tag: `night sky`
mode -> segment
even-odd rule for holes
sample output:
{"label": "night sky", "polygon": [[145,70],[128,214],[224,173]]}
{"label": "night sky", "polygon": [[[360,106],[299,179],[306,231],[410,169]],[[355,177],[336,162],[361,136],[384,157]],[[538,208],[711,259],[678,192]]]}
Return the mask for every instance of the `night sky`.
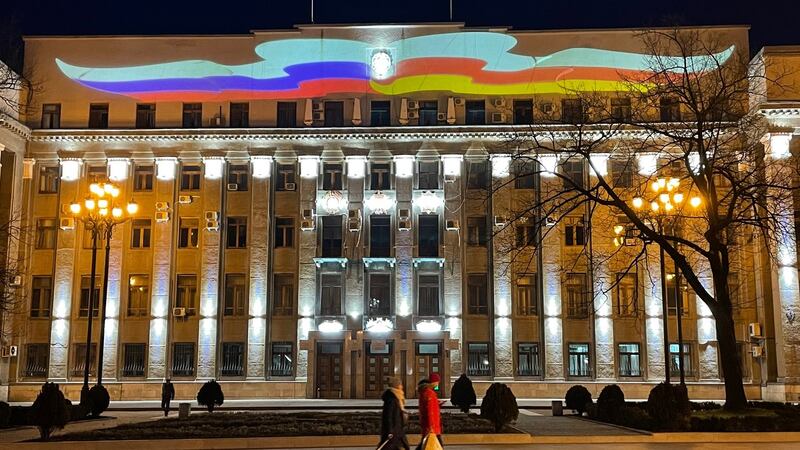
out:
{"label": "night sky", "polygon": [[[293,24],[310,23],[310,0],[263,1],[253,2],[222,0],[166,1],[94,0],[6,0],[0,8],[0,33],[15,35],[22,34],[92,35],[97,34],[192,34],[245,33],[254,29],[290,28]],[[594,28],[636,27],[682,23],[692,25],[751,24],[751,53],[765,45],[800,44],[800,0],[732,1],[714,0],[604,0],[555,0],[548,2],[537,0],[454,0],[454,21],[465,22],[469,26],[510,26],[520,29]],[[315,18],[317,23],[396,23],[448,21],[448,0],[315,0]]]}

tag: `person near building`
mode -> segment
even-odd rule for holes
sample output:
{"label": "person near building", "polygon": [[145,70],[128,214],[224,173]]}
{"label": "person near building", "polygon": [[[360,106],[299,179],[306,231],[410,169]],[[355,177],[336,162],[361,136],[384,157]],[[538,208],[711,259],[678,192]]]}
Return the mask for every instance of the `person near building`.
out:
{"label": "person near building", "polygon": [[417,448],[421,450],[429,448],[426,441],[430,434],[434,434],[437,438],[440,446],[443,446],[440,410],[441,403],[439,400],[437,393],[440,381],[440,375],[437,373],[431,373],[429,379],[421,380],[418,386],[419,398],[419,412],[422,440],[420,444]]}
{"label": "person near building", "polygon": [[175,398],[175,392],[174,387],[169,378],[167,378],[162,385],[161,400],[161,408],[164,412],[164,417],[168,416],[170,409],[170,402]]}
{"label": "person near building", "polygon": [[405,426],[407,419],[407,414],[405,410],[405,395],[401,381],[395,377],[389,380],[388,387],[382,396],[383,403],[381,429],[381,434],[379,448],[382,450],[391,450],[402,449],[409,450],[410,448],[405,432]]}

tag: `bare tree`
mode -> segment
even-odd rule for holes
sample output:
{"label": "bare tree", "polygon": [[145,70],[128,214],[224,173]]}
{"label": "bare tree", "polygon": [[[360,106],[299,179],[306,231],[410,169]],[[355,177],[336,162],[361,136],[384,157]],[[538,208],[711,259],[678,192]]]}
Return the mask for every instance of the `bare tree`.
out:
{"label": "bare tree", "polygon": [[21,38],[19,22],[12,14],[0,16],[0,114],[8,114],[16,118],[27,111],[34,94],[39,88],[38,84],[33,83],[30,75],[33,71],[32,67],[23,67],[24,45]]}
{"label": "bare tree", "polygon": [[[536,195],[512,209],[506,229],[523,221],[534,225],[538,248],[566,221],[583,221],[583,232],[595,239],[582,239],[583,253],[572,261],[596,275],[612,261],[623,265],[622,273],[653,265],[654,248],[668,255],[674,276],[680,275],[713,315],[728,409],[746,408],[741,365],[736,343],[729,276],[740,254],[757,245],[773,256],[778,243],[794,239],[791,211],[795,163],[771,157],[761,140],[767,132],[761,117],[749,108],[752,93],[765,83],[781,84],[780,75],[767,81],[764,70],[751,70],[748,55],[715,41],[713,32],[678,28],[647,30],[639,33],[648,67],[646,74],[626,75],[620,93],[601,92],[590,85],[565,90],[566,98],[560,105],[535,110],[535,125],[520,130],[503,145],[512,156],[512,175],[494,188],[495,192],[530,176],[538,180]],[[586,286],[589,291],[610,291],[618,280]],[[591,245],[601,240],[605,243],[630,244],[615,246]],[[671,195],[678,185],[681,195]],[[518,252],[528,259],[531,253]]]}

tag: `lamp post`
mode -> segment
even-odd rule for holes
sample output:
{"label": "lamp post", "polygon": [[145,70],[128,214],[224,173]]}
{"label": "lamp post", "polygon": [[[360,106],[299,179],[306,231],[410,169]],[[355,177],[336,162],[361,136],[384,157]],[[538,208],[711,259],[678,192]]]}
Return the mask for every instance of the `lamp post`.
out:
{"label": "lamp post", "polygon": [[133,201],[128,202],[124,209],[119,205],[117,199],[120,194],[120,189],[115,185],[108,183],[99,184],[94,182],[90,187],[87,196],[82,204],[76,201],[70,205],[70,211],[74,217],[84,223],[84,227],[92,232],[92,251],[87,329],[87,336],[83,385],[81,395],[82,403],[88,391],[88,384],[90,364],[90,351],[92,340],[92,331],[94,310],[97,249],[97,242],[100,235],[106,242],[104,268],[103,293],[100,315],[100,334],[98,348],[97,384],[102,385],[103,358],[106,308],[107,304],[110,245],[114,227],[126,221],[138,211],[138,205]]}

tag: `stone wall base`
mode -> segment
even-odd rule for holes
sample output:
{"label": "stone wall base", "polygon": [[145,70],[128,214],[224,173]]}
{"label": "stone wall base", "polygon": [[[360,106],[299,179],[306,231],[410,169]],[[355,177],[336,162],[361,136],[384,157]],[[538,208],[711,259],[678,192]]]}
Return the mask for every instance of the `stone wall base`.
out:
{"label": "stone wall base", "polygon": [[[593,398],[597,398],[604,387],[610,384],[616,384],[621,388],[628,399],[647,399],[650,391],[657,383],[638,382],[590,381],[582,381],[575,380],[560,382],[505,381],[502,381],[511,388],[516,398],[563,399],[568,389],[574,385],[584,385],[592,394]],[[699,383],[687,382],[690,400],[721,400],[725,398],[723,383]],[[761,386],[745,384],[745,390],[748,400],[762,400]],[[482,398],[492,381],[472,381],[478,398]]]}
{"label": "stone wall base", "polygon": [[772,383],[762,387],[762,397],[765,401],[786,402],[796,402],[800,401],[800,384],[778,383]]}

